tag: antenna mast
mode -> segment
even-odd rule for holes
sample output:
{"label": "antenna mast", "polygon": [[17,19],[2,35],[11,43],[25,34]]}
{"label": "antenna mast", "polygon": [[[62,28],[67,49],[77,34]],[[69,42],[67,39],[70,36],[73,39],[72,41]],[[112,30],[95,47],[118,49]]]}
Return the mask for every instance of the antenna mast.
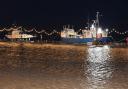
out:
{"label": "antenna mast", "polygon": [[99,26],[99,12],[97,12],[96,17],[96,21],[95,26],[96,24],[96,41],[97,39],[97,33]]}
{"label": "antenna mast", "polygon": [[90,29],[90,25],[89,20],[90,22],[89,15],[88,13],[88,22],[87,23],[88,27],[87,25],[88,31]]}
{"label": "antenna mast", "polygon": [[97,12],[96,17],[96,22],[97,24],[96,23],[98,29],[99,27],[99,12]]}

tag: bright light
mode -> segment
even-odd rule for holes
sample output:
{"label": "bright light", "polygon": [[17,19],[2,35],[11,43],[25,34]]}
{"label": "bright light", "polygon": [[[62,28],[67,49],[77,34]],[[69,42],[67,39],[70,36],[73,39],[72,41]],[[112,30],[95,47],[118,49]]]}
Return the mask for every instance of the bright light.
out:
{"label": "bright light", "polygon": [[100,28],[99,27],[97,33],[102,33],[102,29]]}
{"label": "bright light", "polygon": [[106,29],[106,33],[107,32],[110,30]]}
{"label": "bright light", "polygon": [[110,50],[110,47],[108,45],[104,45],[104,47],[102,48],[109,50]]}
{"label": "bright light", "polygon": [[92,24],[91,28],[94,29],[95,28],[93,24]]}

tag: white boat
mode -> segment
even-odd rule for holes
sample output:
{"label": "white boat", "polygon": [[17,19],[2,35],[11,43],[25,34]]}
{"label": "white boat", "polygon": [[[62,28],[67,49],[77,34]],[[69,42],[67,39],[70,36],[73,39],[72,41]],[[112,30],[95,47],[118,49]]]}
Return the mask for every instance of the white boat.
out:
{"label": "white boat", "polygon": [[29,34],[25,34],[20,30],[16,28],[15,28],[13,29],[11,30],[13,31],[7,32],[9,33],[5,36],[9,39],[12,40],[23,40],[21,39],[28,40],[32,40],[30,39],[36,37],[34,36]]}

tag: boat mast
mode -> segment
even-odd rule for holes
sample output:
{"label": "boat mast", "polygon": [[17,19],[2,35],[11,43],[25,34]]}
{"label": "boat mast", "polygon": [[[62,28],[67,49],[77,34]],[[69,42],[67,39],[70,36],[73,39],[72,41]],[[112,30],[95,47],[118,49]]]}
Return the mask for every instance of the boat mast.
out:
{"label": "boat mast", "polygon": [[97,28],[99,28],[99,12],[97,12],[96,18]]}
{"label": "boat mast", "polygon": [[96,41],[97,39],[97,34],[99,26],[99,12],[97,12],[96,17],[96,25],[95,23],[96,27]]}
{"label": "boat mast", "polygon": [[88,24],[87,29],[90,30],[90,24],[89,13],[88,15],[88,19],[87,26]]}

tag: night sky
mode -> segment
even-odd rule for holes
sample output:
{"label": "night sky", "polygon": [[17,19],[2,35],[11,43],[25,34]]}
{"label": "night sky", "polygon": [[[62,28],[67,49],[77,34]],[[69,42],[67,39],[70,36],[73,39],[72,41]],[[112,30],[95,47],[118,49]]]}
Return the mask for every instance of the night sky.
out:
{"label": "night sky", "polygon": [[14,23],[20,25],[38,27],[42,27],[47,26],[49,29],[50,25],[52,27],[61,27],[62,25],[69,24],[73,25],[80,28],[86,26],[88,18],[90,19],[90,22],[92,22],[91,20],[95,19],[96,12],[99,11],[101,14],[100,20],[101,24],[105,27],[114,28],[116,28],[120,30],[127,30],[128,22],[128,12],[127,10],[128,6],[128,2],[126,1],[120,0],[82,0],[84,1],[76,0],[44,0],[20,0],[1,0],[0,3],[0,24],[3,25],[9,25]]}

